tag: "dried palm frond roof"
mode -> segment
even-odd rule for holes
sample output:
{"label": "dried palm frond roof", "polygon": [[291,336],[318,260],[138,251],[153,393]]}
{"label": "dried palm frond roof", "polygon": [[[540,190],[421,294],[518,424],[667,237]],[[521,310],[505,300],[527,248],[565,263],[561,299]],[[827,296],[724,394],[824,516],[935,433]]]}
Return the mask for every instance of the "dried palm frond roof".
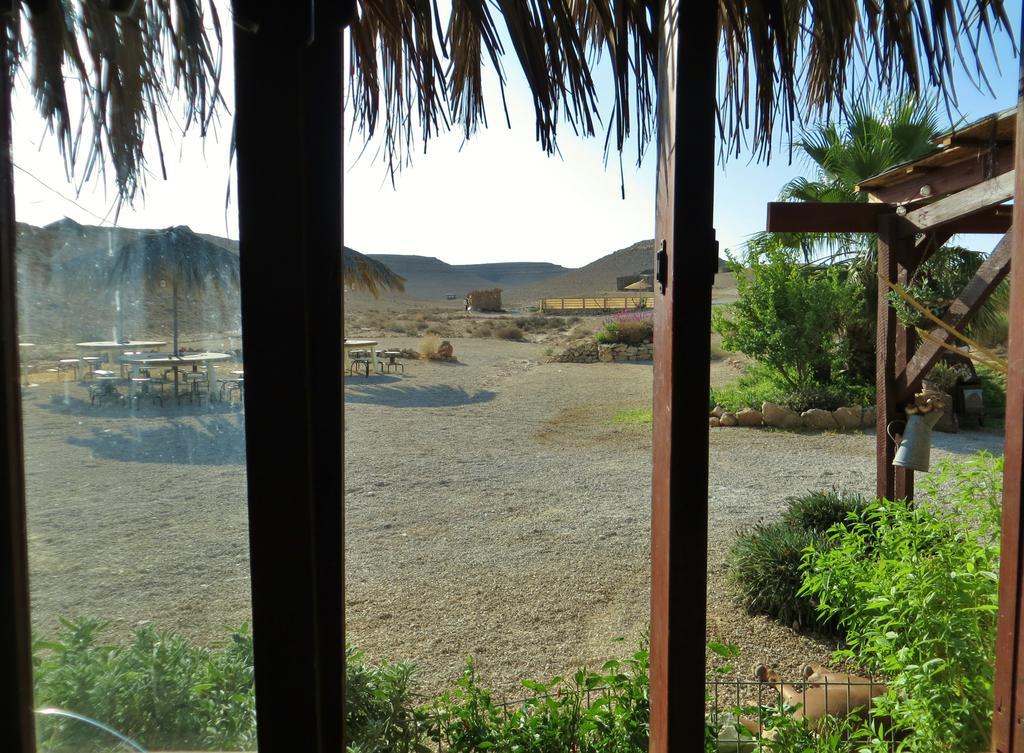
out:
{"label": "dried palm frond roof", "polygon": [[397,274],[384,264],[346,246],[343,251],[342,260],[342,276],[344,284],[356,290],[364,290],[370,292],[374,297],[378,297],[381,289],[387,289],[399,292],[404,292],[406,279]]}
{"label": "dried palm frond roof", "polygon": [[[659,0],[452,0],[450,17],[442,21],[439,0],[357,0],[350,36],[350,73],[354,123],[367,140],[382,135],[384,152],[393,170],[410,154],[417,139],[426,140],[455,123],[469,136],[488,120],[484,99],[484,69],[494,69],[503,88],[508,79],[507,56],[511,50],[532,94],[537,139],[548,153],[556,150],[559,123],[587,136],[605,130],[606,144],[622,149],[634,133],[641,153],[652,137]],[[724,147],[738,153],[749,132],[750,146],[760,157],[769,156],[777,123],[787,129],[797,120],[839,108],[850,87],[867,86],[899,94],[924,93],[929,87],[952,100],[954,68],[961,67],[981,86],[988,85],[981,61],[997,34],[1012,35],[1002,0],[719,0],[723,79],[720,86],[719,129]],[[149,127],[158,142],[157,113],[179,99],[184,102],[183,129],[195,126],[205,133],[220,107],[221,26],[216,3],[209,0],[139,0],[132,15],[115,16],[96,0],[23,0],[14,38],[31,63],[31,83],[40,112],[57,135],[69,167],[79,163],[87,174],[110,160],[121,195],[131,199],[138,188],[143,164],[142,143]],[[84,145],[68,104],[77,87],[92,134]],[[610,104],[601,105],[598,70],[603,64],[611,71]],[[276,12],[300,12],[310,4],[279,3]],[[686,23],[686,3],[699,0],[679,0],[678,23]]]}

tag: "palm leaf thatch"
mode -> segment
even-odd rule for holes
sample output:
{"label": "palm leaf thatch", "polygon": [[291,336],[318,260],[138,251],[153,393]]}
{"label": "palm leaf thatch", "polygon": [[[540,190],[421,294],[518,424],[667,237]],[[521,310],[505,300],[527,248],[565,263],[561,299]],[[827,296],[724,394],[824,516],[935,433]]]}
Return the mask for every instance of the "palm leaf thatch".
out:
{"label": "palm leaf thatch", "polygon": [[[390,170],[399,169],[417,145],[456,123],[468,137],[488,121],[484,98],[484,68],[495,70],[503,90],[508,80],[507,57],[510,50],[532,94],[537,139],[547,152],[555,152],[559,124],[589,137],[605,130],[606,147],[622,150],[633,133],[641,154],[652,138],[659,13],[659,0],[453,0],[446,19],[441,14],[442,0],[357,0],[350,36],[350,83],[354,124],[367,141],[379,135]],[[954,98],[953,69],[962,67],[979,87],[988,86],[981,60],[997,34],[1012,35],[1003,0],[719,0],[723,60],[718,119],[723,148],[736,153],[748,142],[758,156],[769,157],[777,124],[787,131],[796,122],[841,109],[845,96],[867,87],[899,95],[923,95],[930,87],[949,102]],[[58,137],[69,168],[80,162],[89,174],[109,158],[122,196],[133,197],[142,175],[144,136],[173,96],[184,99],[183,127],[196,125],[205,132],[220,106],[221,26],[212,0],[138,0],[131,15],[113,16],[99,0],[22,0],[25,11],[15,27],[19,51],[31,53],[31,82],[40,112]],[[77,89],[93,134],[84,146],[70,115],[71,87]],[[596,69],[605,64],[611,72],[611,92],[598,92]],[[278,4],[276,13],[301,12],[310,4]],[[675,23],[686,23],[686,2],[676,0]]]}
{"label": "palm leaf thatch", "polygon": [[365,290],[377,297],[382,289],[387,289],[404,292],[405,279],[395,273],[383,263],[372,259],[350,248],[345,247],[342,259],[342,275],[344,284],[352,289]]}
{"label": "palm leaf thatch", "polygon": [[178,299],[180,291],[189,294],[199,292],[209,287],[219,292],[229,288],[237,289],[239,285],[239,256],[180,225],[163,230],[144,232],[117,249],[108,281],[111,286],[141,283],[147,291],[154,292],[170,286],[173,303],[173,353],[178,354]]}

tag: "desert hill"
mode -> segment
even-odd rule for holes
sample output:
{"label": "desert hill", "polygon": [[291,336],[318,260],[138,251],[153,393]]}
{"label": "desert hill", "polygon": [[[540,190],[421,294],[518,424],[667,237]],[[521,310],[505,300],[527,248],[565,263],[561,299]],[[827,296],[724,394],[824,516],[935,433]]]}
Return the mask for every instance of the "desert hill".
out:
{"label": "desert hill", "polygon": [[612,293],[616,292],[616,278],[654,269],[655,264],[654,239],[638,242],[602,257],[581,268],[569,271],[559,276],[506,290],[503,295],[508,302],[533,305],[543,297],[559,297],[589,294]]}
{"label": "desert hill", "polygon": [[452,265],[433,257],[395,254],[370,254],[371,258],[381,262],[406,279],[406,296],[414,299],[443,300],[447,294],[456,295],[460,301],[469,291],[497,287],[506,288],[528,284],[563,274],[569,270],[558,265],[544,262],[512,262],[459,265]]}
{"label": "desert hill", "polygon": [[548,279],[573,271],[572,269],[548,262],[506,262],[504,263],[494,263],[459,265],[457,268],[477,275],[493,282],[497,287],[508,288],[522,286]]}

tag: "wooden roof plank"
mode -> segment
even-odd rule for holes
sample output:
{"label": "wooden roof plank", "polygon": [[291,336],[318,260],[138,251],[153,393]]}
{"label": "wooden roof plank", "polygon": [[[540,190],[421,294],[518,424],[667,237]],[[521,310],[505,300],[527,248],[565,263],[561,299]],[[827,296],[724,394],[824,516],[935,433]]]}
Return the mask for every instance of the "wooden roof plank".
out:
{"label": "wooden roof plank", "polygon": [[1002,203],[1012,198],[1014,194],[1014,172],[1010,171],[967,188],[906,214],[906,219],[920,231],[936,228],[988,207]]}
{"label": "wooden roof plank", "polygon": [[865,189],[862,184],[861,190],[867,190],[872,199],[887,204],[906,204],[932,197],[939,197],[954,193],[978,184],[989,178],[1001,175],[1013,169],[1014,151],[1013,146],[1004,144],[996,148],[987,160],[981,153],[939,169],[932,165],[913,165],[905,173],[909,176],[902,181]]}

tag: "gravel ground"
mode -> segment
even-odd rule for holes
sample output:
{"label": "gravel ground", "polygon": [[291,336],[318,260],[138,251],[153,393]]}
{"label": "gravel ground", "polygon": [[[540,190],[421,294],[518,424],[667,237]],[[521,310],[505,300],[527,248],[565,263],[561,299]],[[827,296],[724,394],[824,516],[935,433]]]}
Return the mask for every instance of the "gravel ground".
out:
{"label": "gravel ground", "polygon": [[[374,659],[408,659],[418,666],[418,690],[429,694],[451,686],[471,654],[481,681],[509,698],[522,696],[521,677],[544,678],[629,653],[641,638],[648,620],[650,429],[612,422],[617,410],[651,404],[651,367],[631,364],[543,364],[543,344],[456,338],[457,364],[407,362],[405,376],[346,379],[347,611],[349,638]],[[29,391],[25,411],[34,625],[46,633],[59,617],[87,614],[110,620],[115,638],[147,620],[207,642],[224,637],[224,627],[247,620],[249,607],[242,414],[232,409],[148,409],[130,418],[118,407],[90,408],[80,387],[71,387],[67,403],[59,385],[44,385]],[[734,428],[712,431],[708,638],[738,644],[743,672],[758,660],[794,674],[805,661],[827,662],[832,646],[759,618],[748,617],[734,604],[726,578],[725,555],[738,529],[778,515],[786,495],[830,485],[868,493],[873,485],[874,436],[867,433],[821,435]],[[999,435],[966,433],[939,436],[933,459],[982,449],[999,450]],[[711,368],[716,384],[736,378],[736,368],[718,361]],[[389,347],[416,347],[412,339],[388,338]]]}

